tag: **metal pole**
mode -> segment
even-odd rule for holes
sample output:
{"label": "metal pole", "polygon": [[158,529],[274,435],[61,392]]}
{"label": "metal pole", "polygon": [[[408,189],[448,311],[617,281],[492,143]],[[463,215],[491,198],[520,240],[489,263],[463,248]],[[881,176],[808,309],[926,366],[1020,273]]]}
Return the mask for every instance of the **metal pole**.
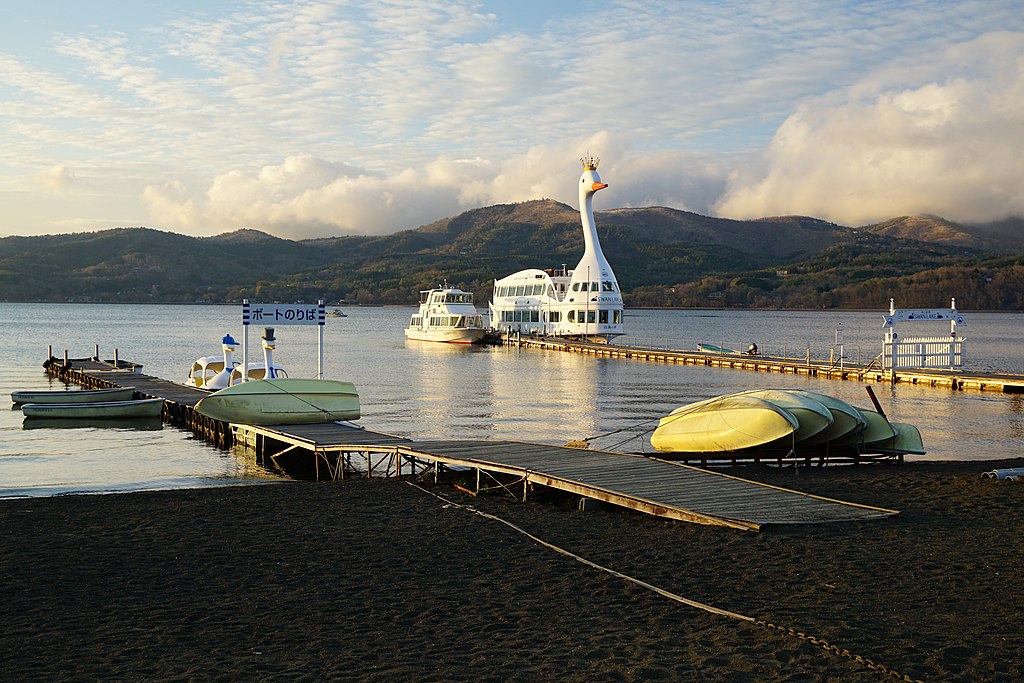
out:
{"label": "metal pole", "polygon": [[242,362],[242,381],[244,382],[248,381],[248,336],[249,322],[247,312],[249,301],[248,299],[243,299],[243,339]]}
{"label": "metal pole", "polygon": [[324,379],[323,365],[324,353],[324,328],[325,324],[324,299],[318,300],[318,379]]}

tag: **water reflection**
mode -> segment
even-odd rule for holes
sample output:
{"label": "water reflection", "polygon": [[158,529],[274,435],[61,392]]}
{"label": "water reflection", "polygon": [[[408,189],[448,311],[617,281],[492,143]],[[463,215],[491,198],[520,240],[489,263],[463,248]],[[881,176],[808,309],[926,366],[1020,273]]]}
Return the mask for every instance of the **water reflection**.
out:
{"label": "water reflection", "polygon": [[87,430],[100,432],[107,431],[156,431],[164,429],[164,425],[159,417],[128,419],[109,419],[100,421],[86,418],[40,418],[29,416],[23,419],[23,429],[60,429],[64,430],[71,429]]}
{"label": "water reflection", "polygon": [[[329,319],[323,333],[325,377],[353,382],[360,392],[364,427],[415,438],[504,439],[557,443],[609,434],[594,441],[594,447],[649,452],[648,437],[658,419],[680,405],[736,391],[761,388],[798,388],[828,394],[862,407],[872,407],[863,383],[787,375],[493,347],[463,347],[406,341],[402,332],[413,307],[347,309],[350,317]],[[80,490],[205,482],[215,485],[267,476],[241,454],[220,452],[176,429],[62,427],[24,423],[20,410],[0,411],[0,488]],[[64,387],[48,379],[40,366],[49,343],[57,356],[68,346],[71,357],[92,356],[95,343],[106,358],[117,348],[121,358],[142,362],[146,373],[181,382],[195,357],[217,353],[224,333],[241,334],[239,306],[0,305],[0,313],[10,330],[9,358],[0,369],[3,391]],[[842,324],[846,354],[854,361],[877,355],[882,337],[881,312],[627,311],[628,342],[695,348],[698,340],[739,349],[756,342],[763,351],[802,357],[807,349],[827,359],[836,326]],[[1024,397],[882,383],[871,385],[889,419],[919,426],[930,459],[983,459],[1019,457],[1024,451]],[[978,314],[969,312],[968,369],[1024,373],[1024,359],[1017,347],[1024,316],[1016,314]],[[294,377],[315,377],[320,350],[314,328],[279,328],[277,358]]]}

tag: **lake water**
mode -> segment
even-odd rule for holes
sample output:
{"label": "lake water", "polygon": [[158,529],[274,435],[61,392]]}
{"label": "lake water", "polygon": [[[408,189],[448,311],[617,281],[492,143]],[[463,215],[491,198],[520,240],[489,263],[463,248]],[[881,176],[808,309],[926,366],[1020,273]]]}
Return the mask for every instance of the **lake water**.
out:
{"label": "lake water", "polygon": [[[413,308],[349,308],[345,318],[328,318],[325,330],[325,377],[353,381],[360,392],[365,428],[418,438],[511,439],[554,443],[609,434],[592,442],[595,448],[650,452],[648,437],[658,418],[684,403],[751,388],[806,388],[869,408],[866,384],[727,369],[662,364],[498,347],[455,347],[404,340],[403,329]],[[274,476],[255,466],[243,451],[222,451],[170,426],[124,427],[33,428],[14,407],[0,411],[0,497],[47,495],[254,483]],[[0,304],[5,356],[0,367],[0,393],[21,389],[62,388],[48,379],[41,366],[49,344],[56,356],[89,357],[98,343],[101,357],[138,361],[146,374],[182,381],[195,357],[220,354],[220,339],[227,332],[241,340],[241,306]],[[691,349],[700,341],[743,350],[753,341],[765,354],[828,359],[840,329],[846,358],[866,363],[878,353],[883,335],[881,312],[787,312],[630,310],[625,317],[629,343]],[[929,460],[1013,458],[1024,455],[1024,396],[967,392],[904,385],[874,384],[874,390],[891,421],[911,422],[921,429]],[[966,313],[969,325],[958,330],[967,336],[966,370],[1024,373],[1024,356],[1018,348],[1024,332],[1024,314]],[[316,327],[278,326],[275,360],[294,376],[315,376],[317,367]],[[904,329],[904,335],[948,334],[948,325],[929,329]],[[250,353],[259,355],[260,327],[250,331]]]}

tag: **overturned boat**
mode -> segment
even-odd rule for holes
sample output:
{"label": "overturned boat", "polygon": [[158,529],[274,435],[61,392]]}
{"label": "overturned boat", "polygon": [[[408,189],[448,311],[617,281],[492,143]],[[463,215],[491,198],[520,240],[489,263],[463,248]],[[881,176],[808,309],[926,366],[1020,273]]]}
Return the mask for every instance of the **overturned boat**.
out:
{"label": "overturned boat", "polygon": [[682,406],[661,419],[651,438],[651,445],[668,459],[674,454],[685,460],[697,455],[718,455],[732,459],[740,458],[828,456],[856,458],[863,455],[875,455],[900,458],[907,454],[924,455],[925,451],[920,431],[913,425],[889,421],[881,411],[857,407],[830,396],[802,390],[778,390],[771,389],[739,392]]}
{"label": "overturned boat", "polygon": [[207,417],[231,423],[255,425],[302,424],[354,420],[360,418],[360,404],[357,390],[352,383],[334,380],[293,378],[277,378],[275,379],[252,380],[221,389],[200,400],[196,405],[196,411]]}

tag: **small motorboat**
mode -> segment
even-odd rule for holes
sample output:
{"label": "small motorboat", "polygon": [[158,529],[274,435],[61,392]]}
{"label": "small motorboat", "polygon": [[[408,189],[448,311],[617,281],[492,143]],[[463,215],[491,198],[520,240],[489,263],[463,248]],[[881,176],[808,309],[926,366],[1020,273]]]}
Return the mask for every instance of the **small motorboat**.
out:
{"label": "small motorboat", "polygon": [[739,351],[725,347],[706,343],[698,343],[697,348],[698,352],[705,353],[729,355],[736,355],[740,353]]}
{"label": "small motorboat", "polygon": [[83,419],[106,419],[151,418],[160,416],[163,408],[164,400],[160,398],[122,401],[109,401],[86,403],[65,403],[61,404],[27,403],[21,406],[22,412],[26,417],[39,418]]}
{"label": "small motorboat", "polygon": [[360,415],[359,395],[353,383],[333,380],[293,378],[280,378],[264,380],[253,380],[231,386],[213,393],[198,402],[195,409],[204,416],[231,423],[255,425],[297,424],[319,423],[358,419]]}
{"label": "small motorboat", "polygon": [[11,392],[12,401],[16,404],[57,404],[88,403],[130,400],[134,395],[135,391],[134,387],[70,391],[24,390]]}

